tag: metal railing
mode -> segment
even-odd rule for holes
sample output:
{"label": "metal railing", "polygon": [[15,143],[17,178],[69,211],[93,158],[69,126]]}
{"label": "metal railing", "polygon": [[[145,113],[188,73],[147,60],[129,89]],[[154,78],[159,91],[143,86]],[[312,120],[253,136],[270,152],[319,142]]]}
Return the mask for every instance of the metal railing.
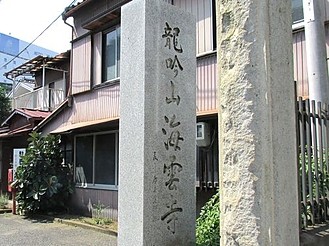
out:
{"label": "metal railing", "polygon": [[300,97],[297,103],[297,133],[298,155],[299,184],[300,203],[301,225],[304,229],[305,227],[325,222],[329,219],[328,208],[329,203],[328,201],[329,195],[328,191],[329,185],[329,177],[328,173],[329,169],[329,124],[328,105],[325,105],[320,102],[311,101],[307,100],[303,101]]}
{"label": "metal railing", "polygon": [[54,110],[55,108],[59,106],[59,104],[63,102],[65,98],[64,91],[59,89],[47,88],[40,88],[38,89],[33,91],[19,96],[14,98],[12,103],[12,107],[15,108],[23,108],[34,109],[50,111]]}

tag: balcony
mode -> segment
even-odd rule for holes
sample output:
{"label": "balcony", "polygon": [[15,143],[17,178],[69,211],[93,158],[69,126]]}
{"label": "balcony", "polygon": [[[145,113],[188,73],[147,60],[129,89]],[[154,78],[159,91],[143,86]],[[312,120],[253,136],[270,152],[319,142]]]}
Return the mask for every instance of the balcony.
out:
{"label": "balcony", "polygon": [[43,87],[45,88],[40,88],[31,92],[15,97],[14,98],[12,102],[12,108],[14,109],[19,108],[38,109],[36,110],[52,111],[57,107],[64,101],[65,97],[64,91],[60,89],[58,89]]}

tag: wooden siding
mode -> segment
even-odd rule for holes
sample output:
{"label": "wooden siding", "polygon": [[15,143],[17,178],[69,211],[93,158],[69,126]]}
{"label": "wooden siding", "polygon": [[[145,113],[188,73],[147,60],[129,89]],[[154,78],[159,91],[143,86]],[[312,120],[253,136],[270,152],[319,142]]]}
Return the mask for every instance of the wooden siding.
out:
{"label": "wooden siding", "polygon": [[104,205],[106,207],[102,211],[102,216],[115,220],[117,220],[118,216],[118,191],[114,190],[102,190],[96,189],[80,188],[76,188],[71,200],[70,206],[77,212],[86,215],[91,216],[95,209],[95,205],[100,204]]}
{"label": "wooden siding", "polygon": [[41,131],[45,134],[74,124],[92,122],[94,121],[115,119],[119,117],[119,96],[120,92],[119,87],[119,83],[114,85],[106,86],[102,88],[94,89],[87,93],[78,94],[73,97],[71,107],[67,107],[57,116],[52,119]]}
{"label": "wooden siding", "polygon": [[91,38],[92,37],[88,36],[84,38],[73,43],[72,52],[72,94],[74,94],[90,90],[91,82],[90,83],[91,75]]}
{"label": "wooden siding", "polygon": [[200,114],[214,113],[217,109],[217,82],[216,84],[217,78],[217,57],[215,53],[213,55],[200,58],[197,61],[197,86],[196,97],[197,113]]}
{"label": "wooden siding", "polygon": [[73,115],[72,113],[71,120],[72,124],[81,122],[98,120],[102,119],[113,118],[119,117],[119,96],[120,92],[119,88],[119,84],[114,85],[94,90],[92,92],[81,95],[74,98],[73,111]]}
{"label": "wooden siding", "polygon": [[195,15],[196,19],[196,43],[197,49],[196,47],[197,54],[200,54],[212,51],[214,50],[213,39],[213,27],[212,4],[212,0],[173,0],[173,4]]}
{"label": "wooden siding", "polygon": [[308,85],[307,64],[306,56],[305,39],[305,34],[303,30],[302,31],[298,31],[293,33],[293,51],[294,73],[294,80],[296,81],[297,89],[297,97],[299,97],[308,98],[309,92]]}
{"label": "wooden siding", "polygon": [[[117,84],[101,87],[103,88],[93,89],[86,93],[77,94],[73,96],[72,106],[64,110],[60,115],[60,116],[50,122],[43,130],[45,132],[50,132],[56,129],[73,124],[84,122],[115,118],[119,117],[119,106],[120,86],[118,82]],[[213,55],[198,58],[197,63],[197,76],[196,80],[197,86],[197,111],[198,115],[213,114],[217,112],[216,74],[217,68],[217,57],[215,52]]]}

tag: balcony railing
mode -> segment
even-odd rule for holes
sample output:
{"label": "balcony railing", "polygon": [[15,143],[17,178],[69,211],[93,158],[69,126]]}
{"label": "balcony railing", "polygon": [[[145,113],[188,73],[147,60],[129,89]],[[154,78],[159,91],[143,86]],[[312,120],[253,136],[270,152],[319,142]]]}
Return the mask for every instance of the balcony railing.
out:
{"label": "balcony railing", "polygon": [[47,88],[40,88],[31,92],[27,93],[14,98],[12,104],[13,102],[13,108],[21,108],[36,109],[40,110],[51,111],[55,109],[55,108],[59,106],[59,104],[63,102],[65,98],[64,91],[59,89]]}

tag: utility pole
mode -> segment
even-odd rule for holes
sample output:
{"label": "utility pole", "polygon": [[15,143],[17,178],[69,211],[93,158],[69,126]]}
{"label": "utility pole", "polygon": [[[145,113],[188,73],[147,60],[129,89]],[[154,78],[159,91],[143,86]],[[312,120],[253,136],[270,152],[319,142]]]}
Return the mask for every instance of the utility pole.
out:
{"label": "utility pole", "polygon": [[329,103],[328,86],[328,73],[327,62],[326,45],[324,23],[324,19],[323,12],[320,10],[324,9],[323,1],[313,0],[303,0],[304,22],[305,28],[305,32],[306,52],[308,72],[309,90],[309,99],[318,102],[320,101],[327,104]]}

